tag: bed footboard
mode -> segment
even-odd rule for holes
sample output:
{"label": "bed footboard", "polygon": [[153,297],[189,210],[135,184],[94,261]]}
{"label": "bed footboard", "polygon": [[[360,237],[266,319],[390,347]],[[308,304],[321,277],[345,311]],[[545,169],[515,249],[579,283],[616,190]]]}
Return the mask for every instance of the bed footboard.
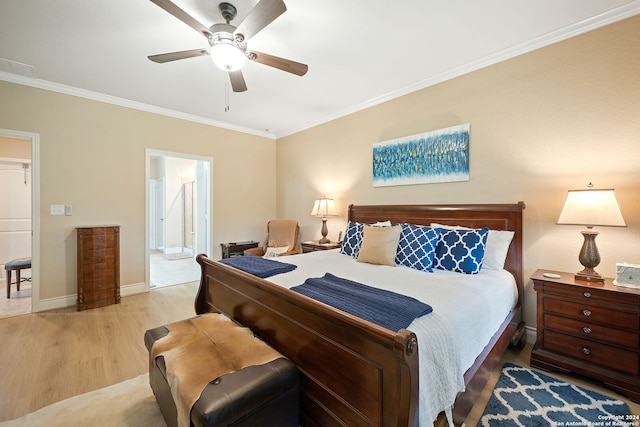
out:
{"label": "bed footboard", "polygon": [[198,314],[208,312],[221,312],[250,328],[258,336],[295,363],[301,372],[301,426],[417,426],[418,376],[418,349],[415,334],[404,329],[396,333],[319,303],[299,294],[200,255],[196,258],[202,269],[202,278],[194,309]]}

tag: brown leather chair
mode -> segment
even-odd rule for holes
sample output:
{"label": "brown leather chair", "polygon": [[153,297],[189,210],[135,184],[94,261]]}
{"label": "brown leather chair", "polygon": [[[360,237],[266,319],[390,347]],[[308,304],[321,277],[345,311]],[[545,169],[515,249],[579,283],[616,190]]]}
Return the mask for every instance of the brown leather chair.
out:
{"label": "brown leather chair", "polygon": [[269,221],[267,228],[268,233],[263,245],[255,248],[251,248],[244,251],[244,255],[251,255],[264,256],[268,248],[278,248],[287,247],[287,250],[279,255],[291,255],[300,253],[298,241],[299,235],[299,225],[297,221],[285,219],[278,219]]}

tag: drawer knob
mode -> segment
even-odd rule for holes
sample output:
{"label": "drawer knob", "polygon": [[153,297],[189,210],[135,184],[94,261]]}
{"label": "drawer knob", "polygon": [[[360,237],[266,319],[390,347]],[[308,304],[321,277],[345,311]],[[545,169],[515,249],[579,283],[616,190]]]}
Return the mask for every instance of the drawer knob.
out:
{"label": "drawer knob", "polygon": [[590,292],[586,291],[585,291],[583,295],[587,298],[589,298],[593,295]]}
{"label": "drawer knob", "polygon": [[591,352],[589,348],[585,347],[582,350],[585,355],[589,355]]}
{"label": "drawer knob", "polygon": [[583,315],[588,317],[591,316],[592,312],[589,310],[583,310]]}
{"label": "drawer knob", "polygon": [[588,327],[583,327],[583,331],[585,334],[589,334],[593,331]]}

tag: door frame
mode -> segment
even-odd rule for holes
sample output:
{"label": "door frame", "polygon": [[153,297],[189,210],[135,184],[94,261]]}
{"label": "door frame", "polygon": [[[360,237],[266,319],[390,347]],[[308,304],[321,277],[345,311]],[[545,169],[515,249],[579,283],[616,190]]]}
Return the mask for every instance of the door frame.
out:
{"label": "door frame", "polygon": [[[165,177],[154,179],[149,179],[150,190],[149,195],[149,217],[150,233],[149,248],[157,249],[161,247],[164,248],[164,243],[165,239],[164,232],[164,214],[162,218],[157,218],[157,215],[151,216],[152,213],[157,213],[159,206],[164,213],[165,197],[165,192],[164,187]],[[157,205],[160,200],[161,206]],[[162,221],[159,224],[158,221]]]}
{"label": "door frame", "polygon": [[31,304],[31,313],[39,312],[40,299],[39,296],[40,272],[40,157],[39,153],[40,137],[38,133],[20,131],[0,128],[0,136],[29,140],[31,143],[31,225],[32,232],[31,243],[31,287],[32,291]]}
{"label": "door frame", "polygon": [[[208,197],[208,202],[206,207],[208,211],[208,235],[205,235],[205,243],[210,246],[213,239],[213,169],[213,158],[211,157],[184,153],[173,152],[146,148],[145,151],[145,292],[149,292],[150,288],[150,234],[151,230],[150,219],[150,184],[151,158],[157,156],[172,157],[207,162],[209,165],[209,178],[207,183]],[[210,247],[205,250],[210,252]]]}

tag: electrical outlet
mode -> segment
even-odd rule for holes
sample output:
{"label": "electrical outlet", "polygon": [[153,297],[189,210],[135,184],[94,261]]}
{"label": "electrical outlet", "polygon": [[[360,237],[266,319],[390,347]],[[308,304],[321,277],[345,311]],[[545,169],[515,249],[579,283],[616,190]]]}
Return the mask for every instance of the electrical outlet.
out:
{"label": "electrical outlet", "polygon": [[65,206],[63,205],[50,205],[50,214],[53,215],[64,215],[65,211]]}
{"label": "electrical outlet", "polygon": [[72,206],[70,205],[66,205],[65,208],[65,215],[67,216],[71,216],[72,214]]}

